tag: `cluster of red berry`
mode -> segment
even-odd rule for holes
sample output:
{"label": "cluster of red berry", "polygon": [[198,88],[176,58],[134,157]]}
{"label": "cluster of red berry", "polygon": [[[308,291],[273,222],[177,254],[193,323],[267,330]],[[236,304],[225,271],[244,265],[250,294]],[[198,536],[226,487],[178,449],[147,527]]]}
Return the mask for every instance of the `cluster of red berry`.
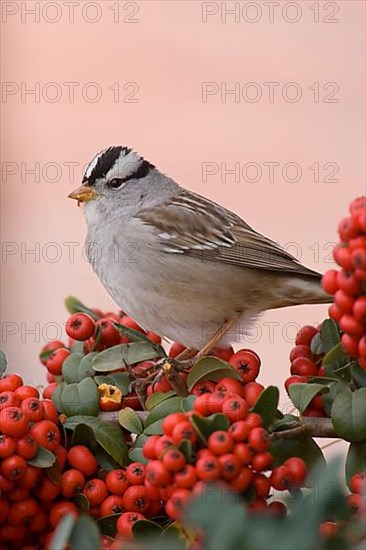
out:
{"label": "cluster of red berry", "polygon": [[343,333],[341,339],[344,350],[350,357],[356,358],[361,368],[366,369],[366,197],[361,197],[351,202],[349,209],[350,216],[342,219],[339,224],[338,229],[340,240],[333,253],[334,259],[341,268],[340,270],[328,270],[323,277],[322,284],[325,291],[334,296],[334,302],[329,308],[329,314],[338,324]]}
{"label": "cluster of red berry", "polygon": [[[40,359],[47,369],[47,380],[49,384],[45,389],[43,395],[50,398],[55,390],[62,375],[62,369],[64,362],[71,353],[71,349],[75,342],[83,342],[83,352],[85,356],[93,351],[102,351],[116,345],[128,343],[129,339],[118,331],[115,325],[117,323],[146,335],[153,343],[161,344],[161,337],[152,332],[145,332],[130,316],[108,312],[104,313],[94,308],[93,313],[100,318],[96,321],[89,315],[85,313],[74,313],[66,320],[66,332],[69,337],[69,341],[67,347],[63,342],[58,340],[50,342],[43,347],[40,353]],[[100,409],[106,411],[119,410],[125,406],[133,408],[141,408],[141,403],[133,390],[122,402],[122,395],[113,395],[114,389],[105,385],[100,391]],[[142,377],[146,376],[151,368],[155,367],[155,363],[151,361],[145,361],[133,366],[137,376]]]}
{"label": "cluster of red berry", "polygon": [[58,425],[58,413],[53,402],[48,399],[40,400],[38,390],[31,386],[23,385],[23,379],[17,374],[12,374],[0,379],[0,523],[0,548],[15,548],[36,545],[45,546],[48,532],[55,527],[61,517],[57,505],[50,505],[56,495],[51,490],[52,483],[42,467],[37,467],[37,458],[40,447],[52,452],[58,464],[64,464],[68,452],[61,444],[61,435]]}
{"label": "cluster of red berry", "polygon": [[[321,363],[325,353],[314,354],[311,350],[311,343],[314,337],[320,333],[320,327],[315,327],[310,325],[306,325],[301,328],[296,337],[294,348],[291,351],[289,357],[291,364],[290,370],[291,376],[287,378],[284,384],[287,392],[292,384],[299,383],[306,383],[315,376],[320,377],[325,376],[324,368]],[[316,417],[323,417],[327,415],[324,409],[323,399],[322,395],[316,395],[311,401],[307,408],[303,413],[303,416]]]}
{"label": "cluster of red berry", "polygon": [[[361,522],[365,522],[366,506],[366,472],[361,472],[353,475],[349,483],[351,494],[347,495],[346,500],[353,513],[357,515]],[[337,536],[339,530],[344,526],[343,522],[325,521],[319,525],[319,533],[326,538],[331,538]]]}

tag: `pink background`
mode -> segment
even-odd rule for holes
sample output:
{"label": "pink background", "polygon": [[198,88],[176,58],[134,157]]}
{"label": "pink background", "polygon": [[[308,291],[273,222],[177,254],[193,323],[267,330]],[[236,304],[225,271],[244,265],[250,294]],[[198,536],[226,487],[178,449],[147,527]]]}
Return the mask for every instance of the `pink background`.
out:
{"label": "pink background", "polygon": [[[148,1],[137,2],[139,11],[133,16],[134,3],[119,2],[119,22],[113,21],[116,2],[102,1],[82,12],[88,2],[75,6],[74,23],[62,1],[40,14],[39,21],[23,10],[34,6],[34,2],[3,2],[3,79],[6,91],[40,86],[40,96],[3,95],[1,212],[3,255],[1,299],[2,346],[8,355],[11,371],[19,371],[29,383],[44,384],[44,370],[36,357],[46,338],[54,339],[65,321],[64,297],[73,294],[89,305],[110,310],[114,305],[80,253],[86,231],[81,209],[65,197],[80,182],[83,167],[98,150],[115,143],[133,147],[184,186],[217,201],[238,213],[257,229],[282,244],[295,243],[289,251],[301,251],[303,263],[322,272],[331,266],[329,243],[335,242],[337,222],[346,214],[349,201],[365,192],[364,75],[364,5],[362,1],[333,2],[326,12],[324,1],[319,3],[319,23],[314,22],[313,2],[300,1],[283,13],[285,2],[281,2],[270,23],[268,8],[262,2],[241,3],[244,12],[237,23],[232,15],[222,22],[220,11],[203,22],[201,1]],[[250,345],[263,357],[261,383],[282,385],[289,371],[288,354],[298,325],[320,322],[326,315],[326,306],[307,306],[266,313],[259,321],[257,342]],[[207,161],[232,168],[234,164],[259,163],[263,174],[258,183],[228,175],[225,183],[219,173],[203,181],[202,167]],[[227,89],[253,81],[263,94],[257,103],[228,95],[221,100],[219,92],[202,101],[202,82],[226,83]],[[303,171],[299,182],[285,181],[280,171],[287,162],[297,162]],[[296,103],[283,99],[281,91],[288,82],[296,82],[303,95]],[[95,82],[103,93],[98,102],[88,101],[94,92],[90,86],[82,96],[81,89],[88,83]],[[263,163],[281,163],[271,183]],[[339,102],[323,102],[334,86],[322,87],[334,81],[340,89],[333,97]],[[325,163],[337,163],[336,182],[323,181],[333,167]],[[278,82],[273,102],[268,101],[268,82]],[[74,101],[70,102],[66,82],[77,82]],[[122,102],[137,83],[136,103]],[[61,94],[59,101],[51,102],[55,89],[46,85],[55,81]],[[320,182],[314,182],[314,171],[308,168],[317,162],[320,166]],[[315,103],[314,92],[308,88],[318,81],[321,97]],[[120,97],[116,102],[110,86],[119,81]],[[65,163],[78,163],[72,178]],[[40,177],[27,173],[38,162]],[[274,344],[270,345],[270,332],[268,323],[273,323]],[[288,397],[282,396],[283,409],[289,409]],[[75,242],[75,258],[70,257],[70,244]],[[302,10],[298,22],[286,22]],[[210,8],[219,10],[221,2],[212,2]],[[136,84],[123,91],[123,86],[131,81]],[[123,22],[122,18],[135,19],[135,23]],[[38,249],[36,256],[23,252]],[[249,100],[255,91],[248,88]],[[287,89],[291,98],[295,87]],[[338,19],[337,24],[323,21]]]}

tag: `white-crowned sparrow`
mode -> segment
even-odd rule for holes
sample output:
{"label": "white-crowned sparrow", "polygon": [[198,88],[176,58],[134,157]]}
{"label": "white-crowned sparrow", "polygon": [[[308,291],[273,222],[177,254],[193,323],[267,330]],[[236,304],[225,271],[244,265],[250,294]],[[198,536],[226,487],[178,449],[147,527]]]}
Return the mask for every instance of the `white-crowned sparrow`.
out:
{"label": "white-crowned sparrow", "polygon": [[184,189],[135,152],[126,147],[116,146],[104,150],[97,154],[87,168],[81,186],[68,196],[83,203],[88,230],[86,242],[89,260],[98,276],[116,303],[143,327],[197,350],[209,342],[217,331],[224,342],[237,341],[239,333],[244,333],[255,317],[264,310],[301,304],[325,303],[331,300],[321,288],[319,274],[303,266],[271,240],[255,231],[234,213],[205,198]]}

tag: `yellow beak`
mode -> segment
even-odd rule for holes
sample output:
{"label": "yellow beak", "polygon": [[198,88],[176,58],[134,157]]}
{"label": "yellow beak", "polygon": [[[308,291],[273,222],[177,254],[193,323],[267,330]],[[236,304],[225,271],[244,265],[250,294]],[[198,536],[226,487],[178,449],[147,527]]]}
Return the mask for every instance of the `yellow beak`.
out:
{"label": "yellow beak", "polygon": [[98,194],[98,192],[90,186],[84,185],[85,184],[81,185],[76,189],[68,195],[68,198],[74,199],[78,201],[79,202],[87,202],[95,198]]}

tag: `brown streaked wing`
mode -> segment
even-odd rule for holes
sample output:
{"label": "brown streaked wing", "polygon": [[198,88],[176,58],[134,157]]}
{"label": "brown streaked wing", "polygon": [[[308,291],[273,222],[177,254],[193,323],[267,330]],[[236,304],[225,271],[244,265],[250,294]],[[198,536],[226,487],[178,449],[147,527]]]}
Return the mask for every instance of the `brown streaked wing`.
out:
{"label": "brown streaked wing", "polygon": [[258,233],[236,215],[228,210],[205,198],[190,192],[182,190],[180,194],[174,197],[170,201],[154,207],[140,211],[137,217],[145,223],[151,225],[158,231],[161,245],[161,250],[168,253],[180,253],[200,258],[206,261],[214,261],[243,267],[295,273],[319,278],[319,274],[299,264],[295,258],[282,249],[275,243],[266,237]]}

